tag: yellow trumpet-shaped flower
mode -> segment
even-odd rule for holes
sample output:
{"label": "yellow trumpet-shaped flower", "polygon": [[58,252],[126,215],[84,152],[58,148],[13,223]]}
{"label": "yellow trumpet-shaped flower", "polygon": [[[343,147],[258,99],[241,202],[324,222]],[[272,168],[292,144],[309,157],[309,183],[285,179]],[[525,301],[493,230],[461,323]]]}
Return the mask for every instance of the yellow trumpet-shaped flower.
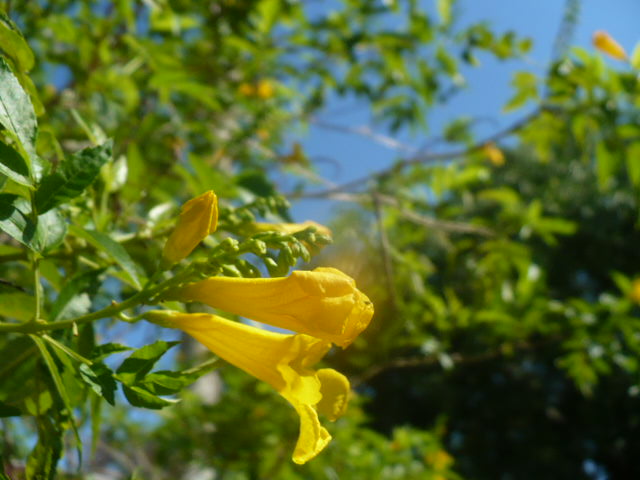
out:
{"label": "yellow trumpet-shaped flower", "polygon": [[171,290],[165,295],[165,299],[201,302],[216,308],[277,327],[313,336],[346,347],[367,327],[373,314],[373,307],[367,296],[357,289],[353,279],[340,271],[332,268],[317,268],[312,271],[294,271],[289,277],[262,278],[212,277]]}
{"label": "yellow trumpet-shaped flower", "polygon": [[313,458],[329,443],[331,436],[320,423],[318,413],[326,415],[332,421],[341,416],[346,409],[350,388],[347,378],[333,369],[313,370],[313,365],[319,361],[330,348],[329,342],[302,334],[288,335],[263,330],[209,314],[188,314],[166,311],[152,311],[145,314],[145,319],[163,326],[180,329],[196,339],[221,358],[272,386],[295,408],[300,417],[300,433],[292,458],[295,463],[302,464]]}
{"label": "yellow trumpet-shaped flower", "polygon": [[332,233],[330,229],[325,226],[310,220],[300,223],[269,223],[257,222],[252,224],[249,229],[253,232],[275,231],[287,234],[293,234],[304,230],[310,227],[314,227],[317,232],[323,235],[331,237]]}
{"label": "yellow trumpet-shaped flower", "polygon": [[218,213],[217,198],[213,191],[210,190],[197,197],[190,200],[182,206],[177,225],[169,237],[163,249],[163,258],[172,263],[177,262],[184,258],[208,235],[216,230],[217,226]]}
{"label": "yellow trumpet-shaped flower", "polygon": [[616,59],[624,61],[628,58],[624,48],[612,37],[605,31],[599,30],[593,34],[592,42],[595,47],[603,52]]}

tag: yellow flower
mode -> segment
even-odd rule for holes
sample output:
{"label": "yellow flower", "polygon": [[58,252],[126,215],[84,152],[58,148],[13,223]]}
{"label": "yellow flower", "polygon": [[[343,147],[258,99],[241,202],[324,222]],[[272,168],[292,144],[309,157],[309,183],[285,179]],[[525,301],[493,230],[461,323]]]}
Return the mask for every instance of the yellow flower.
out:
{"label": "yellow flower", "polygon": [[262,99],[268,99],[274,96],[275,90],[273,85],[270,81],[266,80],[260,80],[255,88],[256,96]]}
{"label": "yellow flower", "polygon": [[208,235],[216,230],[218,214],[217,198],[213,191],[207,191],[201,195],[190,200],[182,206],[177,226],[168,238],[163,250],[163,258],[169,262],[174,263],[184,258]]}
{"label": "yellow flower", "polygon": [[185,301],[197,301],[222,310],[281,328],[313,336],[346,347],[367,327],[373,314],[373,307],[367,296],[357,289],[353,279],[340,271],[332,268],[317,268],[312,271],[294,271],[289,277],[260,278],[212,277],[171,290],[165,295],[165,299]]}
{"label": "yellow flower", "polygon": [[640,279],[635,279],[632,283],[629,295],[632,301],[633,301],[638,304],[640,304]]}
{"label": "yellow flower", "polygon": [[623,47],[605,31],[599,30],[593,34],[592,42],[595,47],[603,52],[616,59],[624,61],[627,60],[627,55]]}
{"label": "yellow flower", "polygon": [[486,156],[489,160],[494,166],[502,166],[505,162],[505,158],[503,153],[493,142],[489,142],[482,147],[484,152]]}
{"label": "yellow flower", "polygon": [[179,328],[199,341],[214,353],[228,362],[272,386],[295,408],[300,417],[300,433],[292,458],[295,463],[302,464],[313,458],[329,443],[331,436],[319,422],[318,413],[326,415],[332,421],[340,417],[346,409],[350,388],[347,378],[333,369],[312,370],[315,365],[331,347],[329,342],[301,334],[287,335],[263,330],[209,314],[189,314],[165,311],[152,311],[145,314],[145,319],[166,327]]}
{"label": "yellow flower", "polygon": [[319,234],[331,237],[332,233],[330,229],[325,226],[310,220],[300,223],[270,223],[256,222],[249,227],[252,232],[277,231],[286,234],[293,234],[304,230],[310,227],[314,227]]}
{"label": "yellow flower", "polygon": [[244,82],[239,85],[238,90],[239,94],[245,97],[250,97],[254,95],[255,93],[255,88],[252,84],[245,82]]}

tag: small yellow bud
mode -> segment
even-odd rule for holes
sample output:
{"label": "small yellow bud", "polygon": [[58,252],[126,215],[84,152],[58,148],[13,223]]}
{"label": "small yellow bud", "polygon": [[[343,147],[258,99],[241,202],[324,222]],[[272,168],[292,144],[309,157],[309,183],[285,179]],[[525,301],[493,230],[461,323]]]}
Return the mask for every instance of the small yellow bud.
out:
{"label": "small yellow bud", "polygon": [[245,82],[244,82],[239,85],[238,90],[239,94],[245,97],[250,97],[254,95],[255,93],[255,88],[252,84]]}
{"label": "small yellow bud", "polygon": [[503,153],[493,142],[489,142],[483,146],[483,151],[490,162],[495,166],[501,166],[505,164],[505,158]]}
{"label": "small yellow bud", "polygon": [[163,249],[163,258],[171,263],[177,262],[188,256],[195,247],[208,235],[216,230],[218,215],[217,198],[213,191],[210,190],[197,197],[190,200],[184,204],[181,210],[177,225],[169,237]]}
{"label": "small yellow bud", "polygon": [[622,61],[626,61],[628,57],[623,47],[605,31],[599,30],[594,33],[592,40],[594,47],[614,58]]}
{"label": "small yellow bud", "polygon": [[270,81],[266,80],[260,80],[257,85],[256,90],[256,94],[258,98],[264,99],[268,99],[274,96],[275,90],[274,86]]}

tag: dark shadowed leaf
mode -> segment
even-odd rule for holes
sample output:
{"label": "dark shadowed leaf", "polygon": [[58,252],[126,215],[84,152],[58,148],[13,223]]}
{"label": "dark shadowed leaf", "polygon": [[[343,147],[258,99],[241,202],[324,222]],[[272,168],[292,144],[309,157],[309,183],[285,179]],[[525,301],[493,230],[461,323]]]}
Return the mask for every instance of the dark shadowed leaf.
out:
{"label": "dark shadowed leaf", "polygon": [[37,212],[43,213],[82,194],[87,187],[92,184],[98,175],[102,166],[111,159],[112,151],[112,142],[108,141],[99,146],[87,148],[76,153],[61,163],[55,172],[44,177],[35,195]]}

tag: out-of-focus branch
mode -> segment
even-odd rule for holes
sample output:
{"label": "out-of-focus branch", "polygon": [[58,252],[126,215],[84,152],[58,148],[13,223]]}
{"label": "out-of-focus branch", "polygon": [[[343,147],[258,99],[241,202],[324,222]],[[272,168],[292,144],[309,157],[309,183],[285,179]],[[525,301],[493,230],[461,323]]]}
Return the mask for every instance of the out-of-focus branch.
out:
{"label": "out-of-focus branch", "polygon": [[331,123],[315,118],[311,118],[310,123],[321,128],[337,131],[343,133],[353,134],[368,138],[377,143],[393,150],[401,151],[409,153],[415,152],[415,149],[389,136],[375,132],[369,126],[360,126],[356,127],[344,126]]}
{"label": "out-of-focus branch", "polygon": [[385,280],[387,292],[389,296],[389,299],[394,311],[397,309],[397,299],[395,293],[395,283],[393,269],[393,265],[390,252],[391,249],[389,240],[384,226],[382,204],[378,194],[373,194],[373,200],[375,208],[375,214],[378,228],[378,232],[383,263],[385,275]]}
{"label": "out-of-focus branch", "polygon": [[[478,235],[488,237],[495,236],[495,232],[487,227],[468,223],[445,220],[441,220],[433,217],[422,215],[411,210],[402,207],[397,199],[388,195],[376,193],[376,197],[380,202],[397,208],[400,216],[415,223],[426,227],[451,233],[462,233]],[[366,194],[338,193],[329,194],[327,198],[334,200],[357,203],[364,203],[370,200],[371,196]]]}
{"label": "out-of-focus branch", "polygon": [[297,193],[290,196],[293,199],[304,198],[329,198],[333,194],[341,192],[345,192],[360,186],[372,180],[381,179],[392,173],[397,172],[405,168],[413,165],[446,160],[451,160],[464,157],[481,149],[488,143],[498,141],[513,134],[523,128],[539,116],[546,108],[541,106],[508,127],[489,136],[481,140],[469,147],[448,152],[419,154],[400,161],[393,164],[392,166],[345,183],[322,191],[305,193]]}
{"label": "out-of-focus branch", "polygon": [[[448,357],[454,365],[464,365],[482,362],[492,360],[507,355],[535,350],[556,342],[561,341],[567,337],[560,335],[553,335],[538,341],[523,340],[509,344],[505,344],[494,350],[472,355],[466,355],[459,353],[453,353],[448,355]],[[371,366],[361,374],[350,379],[351,383],[354,388],[387,371],[391,370],[432,366],[441,363],[441,355],[436,355],[403,357],[393,359],[387,362]]]}

